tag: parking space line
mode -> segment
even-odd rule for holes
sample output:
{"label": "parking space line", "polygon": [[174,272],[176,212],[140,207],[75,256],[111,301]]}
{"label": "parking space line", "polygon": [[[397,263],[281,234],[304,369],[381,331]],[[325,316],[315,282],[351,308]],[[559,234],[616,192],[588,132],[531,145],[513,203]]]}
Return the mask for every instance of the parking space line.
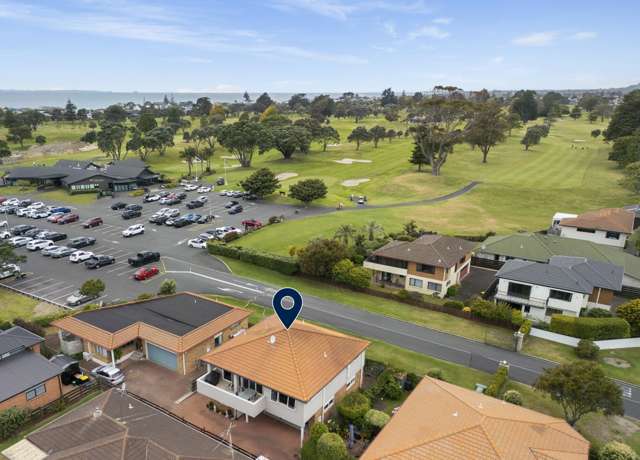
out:
{"label": "parking space line", "polygon": [[[59,281],[57,282],[45,287],[33,290],[30,291],[34,293],[39,293],[47,291],[51,289],[52,288],[60,289],[59,288],[59,287],[62,283],[64,286],[65,282],[63,281]],[[54,290],[55,293],[55,289]]]}
{"label": "parking space line", "polygon": [[31,278],[27,278],[21,281],[15,282],[17,283],[12,283],[11,286],[19,286],[25,284],[29,284],[35,281],[40,280],[45,278],[42,276],[36,276],[38,277]]}
{"label": "parking space line", "polygon": [[[55,301],[68,297],[68,296],[76,291],[76,288],[72,286],[68,286],[68,287],[64,289],[67,290],[70,288],[71,288],[71,290],[66,292],[63,294],[59,296],[52,298],[53,301]],[[48,294],[51,295],[53,294]]]}
{"label": "parking space line", "polygon": [[[64,287],[60,288],[46,294],[47,296],[51,296],[63,291],[69,291],[67,290],[71,287],[74,291],[75,289],[75,288],[67,284]],[[57,299],[57,297],[53,299]],[[69,294],[64,294],[67,295]]]}

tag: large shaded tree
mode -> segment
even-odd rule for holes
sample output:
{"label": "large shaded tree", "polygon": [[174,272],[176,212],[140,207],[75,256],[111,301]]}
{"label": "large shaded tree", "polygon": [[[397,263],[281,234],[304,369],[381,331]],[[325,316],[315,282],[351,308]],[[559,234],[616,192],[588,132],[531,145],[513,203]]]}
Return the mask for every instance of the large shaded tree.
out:
{"label": "large shaded tree", "polygon": [[30,126],[25,124],[19,124],[21,125],[11,126],[8,131],[7,140],[13,143],[19,143],[21,147],[24,147],[24,141],[32,138],[32,131]]}
{"label": "large shaded tree", "polygon": [[347,138],[349,142],[356,142],[356,150],[359,150],[361,143],[369,141],[372,139],[371,133],[363,126],[358,126],[349,134]]}
{"label": "large shaded tree", "polygon": [[378,125],[376,125],[369,130],[369,133],[374,145],[374,148],[377,148],[378,146],[379,141],[385,138],[387,133],[386,129],[382,126]]}
{"label": "large shaded tree", "polygon": [[340,261],[348,257],[348,249],[343,243],[336,239],[330,239],[319,238],[311,240],[304,248],[298,250],[297,257],[302,273],[318,277],[331,278],[334,265]]}
{"label": "large shaded tree", "polygon": [[127,112],[122,106],[118,105],[112,105],[107,107],[104,111],[102,115],[102,119],[106,122],[113,123],[123,123],[127,118]]}
{"label": "large shaded tree", "polygon": [[273,172],[267,168],[261,168],[249,176],[240,183],[244,190],[261,198],[262,198],[275,192],[280,187],[280,183]]}
{"label": "large shaded tree", "polygon": [[270,106],[274,104],[274,102],[270,96],[265,92],[260,95],[256,100],[253,106],[253,111],[257,113],[262,113]]}
{"label": "large shaded tree", "polygon": [[520,116],[521,120],[525,123],[531,120],[535,120],[538,116],[538,106],[536,98],[536,92],[531,90],[519,90],[514,96],[511,107],[511,111],[516,113]]}
{"label": "large shaded tree", "polygon": [[482,162],[486,164],[488,154],[491,148],[506,139],[506,133],[509,128],[505,115],[500,105],[494,102],[487,102],[478,106],[466,128],[466,141],[473,146],[477,146],[482,152],[483,158]]}
{"label": "large shaded tree", "polygon": [[323,152],[326,151],[329,142],[336,143],[340,143],[340,137],[339,133],[336,129],[331,126],[323,125],[320,129],[316,137],[317,140],[321,142],[323,148]]}
{"label": "large shaded tree", "polygon": [[251,121],[245,120],[229,124],[220,126],[218,133],[218,141],[224,147],[235,157],[242,167],[250,167],[253,156],[256,151],[262,153],[267,150],[272,146],[272,137],[269,128],[259,123]]}
{"label": "large shaded tree", "polygon": [[319,120],[323,120],[331,116],[335,113],[336,109],[336,104],[334,100],[328,95],[320,95],[315,97],[311,103],[309,109],[311,117]]}
{"label": "large shaded tree", "polygon": [[120,123],[111,123],[107,122],[102,124],[101,129],[96,134],[96,141],[99,149],[114,160],[120,160],[126,158],[125,141],[127,134],[127,128]]}
{"label": "large shaded tree", "polygon": [[285,159],[290,159],[296,151],[308,153],[311,141],[311,136],[308,130],[304,127],[292,125],[283,125],[271,128],[271,132],[273,147],[281,153]]}
{"label": "large shaded tree", "polygon": [[613,114],[608,127],[604,133],[605,140],[614,140],[620,137],[630,135],[637,129],[640,128],[640,90],[635,90],[625,95],[621,104],[617,106]]}
{"label": "large shaded tree", "polygon": [[324,182],[320,179],[305,179],[307,180],[302,180],[290,186],[289,191],[289,196],[302,202],[306,205],[315,200],[325,197],[328,191]]}

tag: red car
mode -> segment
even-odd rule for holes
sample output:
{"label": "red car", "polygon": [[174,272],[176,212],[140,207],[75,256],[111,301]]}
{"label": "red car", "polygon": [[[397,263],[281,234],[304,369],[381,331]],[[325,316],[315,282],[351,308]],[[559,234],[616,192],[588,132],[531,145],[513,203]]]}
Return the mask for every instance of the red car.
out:
{"label": "red car", "polygon": [[81,225],[85,228],[90,228],[98,226],[103,224],[103,219],[99,217],[95,217],[89,219]]}
{"label": "red car", "polygon": [[258,220],[254,219],[249,219],[241,222],[241,223],[245,228],[246,229],[256,229],[261,228],[263,224]]}
{"label": "red car", "polygon": [[0,196],[0,204],[4,203],[7,199],[8,198]]}
{"label": "red car", "polygon": [[146,280],[158,274],[159,273],[159,269],[157,267],[153,266],[151,267],[143,267],[136,271],[134,275],[134,279],[139,281]]}
{"label": "red car", "polygon": [[79,215],[77,214],[67,214],[61,218],[56,222],[59,224],[65,224],[75,222],[79,220]]}

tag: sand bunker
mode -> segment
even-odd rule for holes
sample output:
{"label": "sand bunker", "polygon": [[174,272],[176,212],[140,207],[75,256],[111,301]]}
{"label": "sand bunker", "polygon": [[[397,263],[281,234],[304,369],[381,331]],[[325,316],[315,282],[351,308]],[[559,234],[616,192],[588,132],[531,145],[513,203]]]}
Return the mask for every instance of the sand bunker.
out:
{"label": "sand bunker", "polygon": [[358,179],[352,179],[346,180],[341,183],[343,186],[350,187],[354,187],[359,185],[363,183],[369,182],[371,180],[368,178],[362,178]]}
{"label": "sand bunker", "polygon": [[625,369],[631,367],[631,364],[627,361],[619,358],[611,357],[604,357],[604,362],[612,366]]}
{"label": "sand bunker", "polygon": [[343,144],[337,143],[339,144],[327,144],[328,149],[329,148],[334,148],[339,147]]}
{"label": "sand bunker", "polygon": [[573,142],[580,143],[585,142],[585,140],[581,139],[574,139]]}
{"label": "sand bunker", "polygon": [[224,155],[220,157],[223,159],[235,159],[235,157],[230,155]]}
{"label": "sand bunker", "polygon": [[372,163],[372,160],[350,159],[352,158],[344,158],[340,160],[334,160],[336,163],[343,164],[364,163]]}
{"label": "sand bunker", "polygon": [[282,181],[293,178],[298,176],[298,173],[288,172],[284,172],[286,173],[281,173],[275,176],[277,180]]}

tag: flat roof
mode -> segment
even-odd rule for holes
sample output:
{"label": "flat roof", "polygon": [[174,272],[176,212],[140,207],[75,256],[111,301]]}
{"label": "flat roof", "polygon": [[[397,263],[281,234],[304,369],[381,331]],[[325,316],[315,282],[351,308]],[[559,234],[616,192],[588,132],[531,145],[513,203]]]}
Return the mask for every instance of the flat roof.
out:
{"label": "flat roof", "polygon": [[0,361],[0,401],[4,401],[54,377],[62,373],[62,369],[50,362],[43,356],[38,353],[30,351],[24,351]]}
{"label": "flat roof", "polygon": [[188,293],[180,293],[175,295],[159,297],[91,311],[77,314],[74,318],[109,332],[114,333],[139,321],[178,336],[183,336],[197,328],[214,320],[232,310],[232,307],[217,302],[213,300]]}

